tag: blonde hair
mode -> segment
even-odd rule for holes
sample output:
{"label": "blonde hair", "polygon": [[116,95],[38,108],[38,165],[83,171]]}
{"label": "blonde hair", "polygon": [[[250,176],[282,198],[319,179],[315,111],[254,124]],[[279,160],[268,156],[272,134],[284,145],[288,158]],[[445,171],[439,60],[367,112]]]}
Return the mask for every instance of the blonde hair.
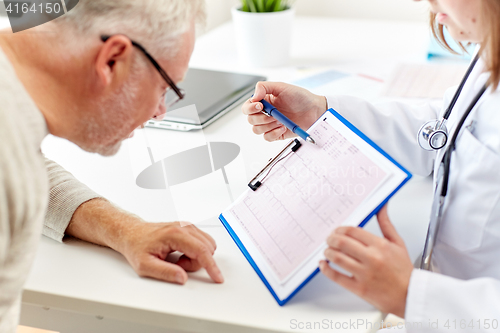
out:
{"label": "blonde hair", "polygon": [[95,41],[100,41],[100,35],[123,34],[140,43],[151,53],[169,56],[174,56],[176,46],[180,40],[180,36],[187,31],[193,22],[199,26],[204,26],[206,21],[206,10],[205,0],[80,0],[76,6],[66,14],[52,22],[68,33],[67,42],[84,44],[83,39],[74,37],[86,37]]}
{"label": "blonde hair", "polygon": [[[494,90],[497,88],[500,82],[500,22],[498,18],[500,17],[500,1],[496,0],[481,0],[481,16],[480,18],[482,27],[486,33],[484,40],[481,41],[481,48],[480,53],[486,63],[487,70],[491,73],[490,80],[490,84]],[[430,18],[430,22],[433,34],[440,44],[444,46],[449,51],[456,54],[457,52],[451,48],[444,38],[444,29],[443,25],[437,23],[436,18],[436,14],[431,13]],[[463,45],[459,43],[459,44],[465,52]]]}

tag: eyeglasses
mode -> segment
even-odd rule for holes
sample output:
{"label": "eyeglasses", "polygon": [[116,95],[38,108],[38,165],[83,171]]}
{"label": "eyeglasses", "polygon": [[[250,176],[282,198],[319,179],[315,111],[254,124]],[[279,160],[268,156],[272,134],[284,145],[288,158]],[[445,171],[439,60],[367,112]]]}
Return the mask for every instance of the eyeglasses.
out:
{"label": "eyeglasses", "polygon": [[[139,49],[146,56],[169,86],[169,87],[165,93],[165,106],[167,109],[175,104],[184,98],[186,94],[184,90],[179,88],[168,75],[161,67],[155,59],[147,52],[143,46],[138,43],[131,40],[132,45]],[[106,35],[101,35],[101,41],[106,42],[112,36]],[[171,93],[172,90],[175,93]]]}

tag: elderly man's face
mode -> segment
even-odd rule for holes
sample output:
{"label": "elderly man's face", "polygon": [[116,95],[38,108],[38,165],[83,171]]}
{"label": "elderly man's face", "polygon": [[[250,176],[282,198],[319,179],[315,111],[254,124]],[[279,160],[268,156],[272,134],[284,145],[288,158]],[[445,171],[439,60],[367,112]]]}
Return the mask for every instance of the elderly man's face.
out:
{"label": "elderly man's face", "polygon": [[[123,140],[129,137],[135,129],[156,115],[160,115],[166,112],[164,102],[164,93],[168,85],[151,63],[143,55],[135,47],[133,51],[142,57],[146,67],[142,66],[135,74],[133,70],[125,81],[107,94],[103,94],[90,104],[93,110],[88,110],[87,114],[82,121],[80,146],[85,150],[107,156],[115,154],[118,150]],[[176,84],[182,80],[188,68],[189,60],[194,48],[195,30],[194,26],[182,36],[177,55],[172,59],[166,59],[161,55],[151,54]]]}

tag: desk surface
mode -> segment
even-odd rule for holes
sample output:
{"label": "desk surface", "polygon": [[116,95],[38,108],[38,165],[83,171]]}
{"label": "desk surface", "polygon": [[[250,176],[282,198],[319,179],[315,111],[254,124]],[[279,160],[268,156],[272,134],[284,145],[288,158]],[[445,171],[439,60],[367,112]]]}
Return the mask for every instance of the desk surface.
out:
{"label": "desk surface", "polygon": [[[122,256],[114,251],[72,239],[60,244],[43,237],[23,297],[24,304],[56,308],[133,323],[193,332],[249,332],[260,331],[285,332],[294,331],[292,322],[321,322],[325,320],[343,323],[360,320],[372,323],[380,320],[380,313],[368,304],[318,274],[286,307],[279,307],[214,215],[205,219],[199,226],[214,237],[218,245],[215,257],[227,281],[221,285],[212,284],[204,271],[192,274],[184,287],[138,277]],[[315,68],[328,67],[363,73],[385,79],[399,61],[424,61],[428,34],[427,28],[424,24],[306,18],[296,18],[293,34],[292,61],[290,67],[267,69],[242,68],[237,64],[232,25],[228,23],[203,36],[198,40],[191,64],[194,67],[264,74],[273,80],[290,81]],[[105,158],[83,152],[70,143],[51,137],[44,140],[43,149],[45,154],[59,163],[88,185],[120,206],[150,221],[170,221],[177,217],[165,191],[144,190],[136,187],[134,179],[145,155],[146,139],[150,142],[157,158],[166,154],[164,144],[175,141],[178,146],[190,141],[195,134],[148,129],[127,142],[115,157]],[[234,110],[202,132],[206,141],[228,141],[236,143],[241,147],[241,163],[244,167],[234,179],[246,179],[284,144],[269,143],[254,135],[239,110]],[[431,194],[430,179],[414,178],[391,202],[390,215],[408,245],[411,255],[415,258],[423,244]],[[245,186],[244,181],[232,187],[234,194],[239,194]],[[201,193],[209,200],[224,194],[220,194]],[[378,234],[376,223],[369,223],[368,229]],[[364,326],[352,331],[364,331]]]}

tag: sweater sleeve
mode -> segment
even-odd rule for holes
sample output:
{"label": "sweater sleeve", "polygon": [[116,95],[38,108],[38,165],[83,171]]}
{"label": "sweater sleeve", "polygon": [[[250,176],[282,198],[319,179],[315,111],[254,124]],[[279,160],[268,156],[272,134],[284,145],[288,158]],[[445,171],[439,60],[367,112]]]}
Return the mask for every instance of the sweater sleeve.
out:
{"label": "sweater sleeve", "polygon": [[43,230],[44,235],[57,241],[62,242],[65,232],[74,213],[80,205],[90,200],[97,198],[101,198],[101,196],[93,191],[85,185],[78,181],[73,175],[51,160],[47,159],[45,160],[49,181],[50,190],[49,197],[49,203],[44,225]]}

